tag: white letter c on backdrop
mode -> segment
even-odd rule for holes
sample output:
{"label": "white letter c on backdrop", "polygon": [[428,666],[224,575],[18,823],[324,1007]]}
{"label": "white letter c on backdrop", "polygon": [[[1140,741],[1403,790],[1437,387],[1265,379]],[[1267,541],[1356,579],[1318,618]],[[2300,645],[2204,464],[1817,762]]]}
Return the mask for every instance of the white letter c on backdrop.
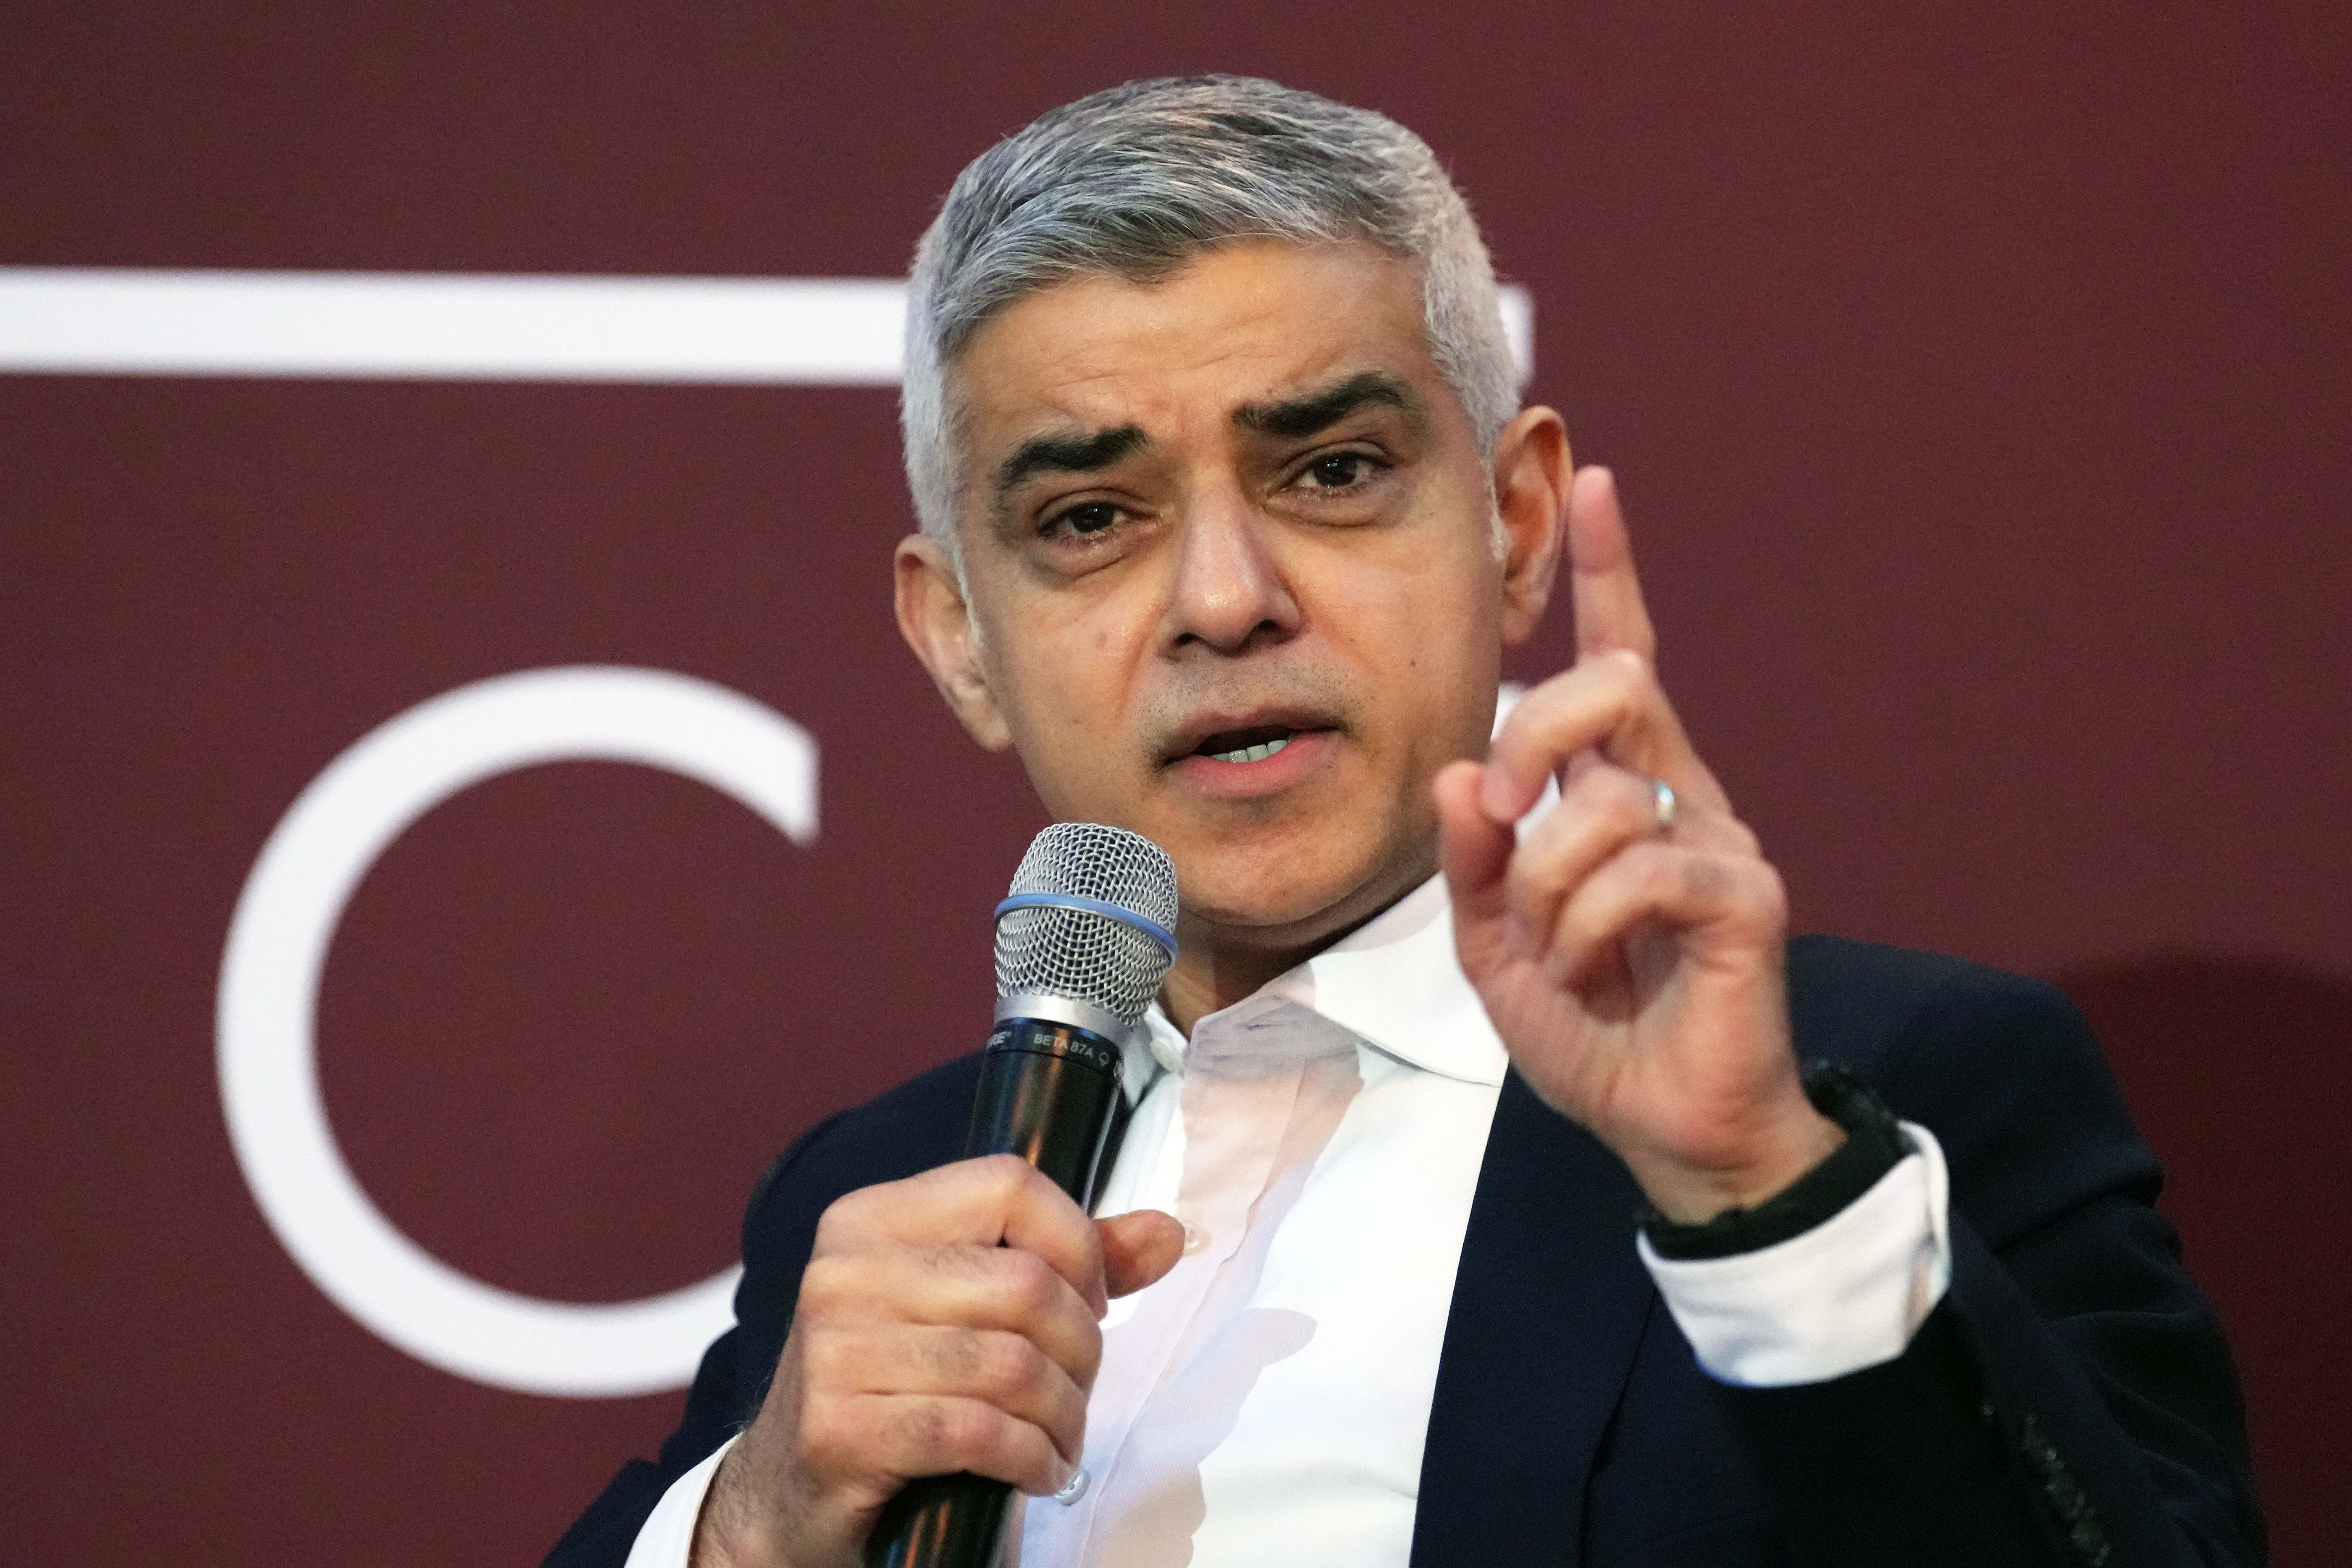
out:
{"label": "white letter c on backdrop", "polygon": [[433,806],[488,777],[536,763],[571,760],[626,761],[672,771],[730,795],[800,845],[813,842],[817,827],[817,745],[808,733],[773,710],[731,689],[675,673],[616,666],[530,670],[479,681],[434,698],[390,720],[340,754],[298,798],[272,833],[247,879],[229,929],[217,1005],[218,1060],[224,1105],[235,1153],[265,1218],[302,1270],[342,1310],[388,1342],[438,1368],[496,1387],[567,1397],[614,1397],[658,1391],[689,1383],[704,1346],[730,1325],[737,1268],[661,1296],[590,1306],[533,1298],[493,1287],[443,1264],[400,1232],[368,1198],[340,1153],[319,1088],[314,1041],[315,1005],[325,957],[348,900],[385,847]]}

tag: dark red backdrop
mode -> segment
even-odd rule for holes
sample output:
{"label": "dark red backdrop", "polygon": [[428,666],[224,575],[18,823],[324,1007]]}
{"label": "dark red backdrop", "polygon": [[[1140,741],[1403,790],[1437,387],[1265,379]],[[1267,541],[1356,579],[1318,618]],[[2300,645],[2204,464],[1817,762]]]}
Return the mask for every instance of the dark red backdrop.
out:
{"label": "dark red backdrop", "polygon": [[[2168,1200],[2239,1342],[2281,1562],[2334,1562],[2347,1289],[2336,1149],[2352,1038],[2346,530],[2352,208],[2342,8],[2155,1],[2128,6],[1185,5],[509,7],[17,6],[0,26],[0,264],[891,276],[959,164],[1036,110],[1116,79],[1196,68],[1257,70],[1396,113],[1447,157],[1538,309],[1538,389],[1626,485],[1675,689],[1704,746],[1790,879],[1803,925],[1941,948],[2063,980],[2095,1016],[2175,1181]],[[294,795],[352,739],[425,698],[478,678],[550,663],[645,663],[735,686],[806,726],[822,747],[823,829],[804,851],[698,784],[609,763],[548,765],[460,795],[397,842],[360,890],[331,955],[319,1026],[326,1096],[354,1168],[388,1215],[443,1258],[496,1284],[570,1300],[615,1300],[690,1281],[727,1262],[746,1185],[779,1145],[824,1110],[971,1043],[987,999],[985,912],[1038,816],[1016,772],[961,742],[888,627],[885,556],[906,523],[888,395],[854,391],[0,377],[0,708],[8,1080],[4,1471],[14,1561],[506,1563],[533,1560],[619,1460],[667,1429],[677,1396],[578,1403],[492,1391],[427,1368],[370,1336],[316,1292],[267,1231],[229,1154],[213,1069],[212,1005],[227,918],[258,847]],[[806,1021],[847,987],[900,1008],[874,1057],[846,1056]],[[1558,626],[1521,676],[1561,657]]]}

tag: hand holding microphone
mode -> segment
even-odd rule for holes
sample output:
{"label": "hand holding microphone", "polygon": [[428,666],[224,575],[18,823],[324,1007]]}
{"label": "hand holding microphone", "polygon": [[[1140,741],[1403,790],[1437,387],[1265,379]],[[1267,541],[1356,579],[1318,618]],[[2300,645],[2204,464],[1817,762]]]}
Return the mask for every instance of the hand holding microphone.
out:
{"label": "hand holding microphone", "polygon": [[998,920],[998,1012],[975,1108],[968,1160],[844,1196],[823,1217],[776,1375],[760,1415],[724,1461],[702,1511],[695,1563],[888,1564],[890,1568],[982,1568],[993,1562],[1010,1487],[1044,1496],[1066,1483],[1082,1450],[1086,1399],[1101,1352],[1098,1320],[1110,1298],[1152,1283],[1176,1263],[1182,1234],[1172,1217],[1148,1211],[1095,1223],[1084,1212],[1118,1093],[1118,1050],[1156,993],[1172,950],[1174,878],[1163,854],[1139,837],[1090,825],[1056,825],[1034,844]]}

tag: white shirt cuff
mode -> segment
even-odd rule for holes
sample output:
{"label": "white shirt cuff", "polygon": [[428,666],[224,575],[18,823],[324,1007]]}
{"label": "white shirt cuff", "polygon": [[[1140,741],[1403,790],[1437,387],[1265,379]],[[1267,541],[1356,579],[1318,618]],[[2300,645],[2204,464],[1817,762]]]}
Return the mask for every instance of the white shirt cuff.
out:
{"label": "white shirt cuff", "polygon": [[1938,1142],[1925,1128],[1901,1122],[1914,1150],[1852,1205],[1809,1230],[1769,1247],[1717,1258],[1675,1260],[1659,1258],[1643,1237],[1637,1241],[1641,1256],[1702,1367],[1719,1381],[1743,1386],[1781,1386],[1826,1381],[1896,1359],[1947,1289],[1951,1273],[1947,1168]]}
{"label": "white shirt cuff", "polygon": [[667,1489],[637,1535],[624,1568],[688,1568],[701,1506],[714,1474],[734,1441],[731,1437],[709,1456],[683,1475]]}

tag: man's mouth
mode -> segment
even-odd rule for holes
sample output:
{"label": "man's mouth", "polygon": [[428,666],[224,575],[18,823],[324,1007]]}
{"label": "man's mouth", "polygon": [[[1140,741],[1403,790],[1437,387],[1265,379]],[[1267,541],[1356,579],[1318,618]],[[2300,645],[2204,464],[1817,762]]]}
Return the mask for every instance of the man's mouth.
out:
{"label": "man's mouth", "polygon": [[1298,731],[1286,726],[1261,726],[1249,729],[1223,731],[1209,736],[1192,753],[1229,764],[1254,763],[1273,756],[1288,745]]}

